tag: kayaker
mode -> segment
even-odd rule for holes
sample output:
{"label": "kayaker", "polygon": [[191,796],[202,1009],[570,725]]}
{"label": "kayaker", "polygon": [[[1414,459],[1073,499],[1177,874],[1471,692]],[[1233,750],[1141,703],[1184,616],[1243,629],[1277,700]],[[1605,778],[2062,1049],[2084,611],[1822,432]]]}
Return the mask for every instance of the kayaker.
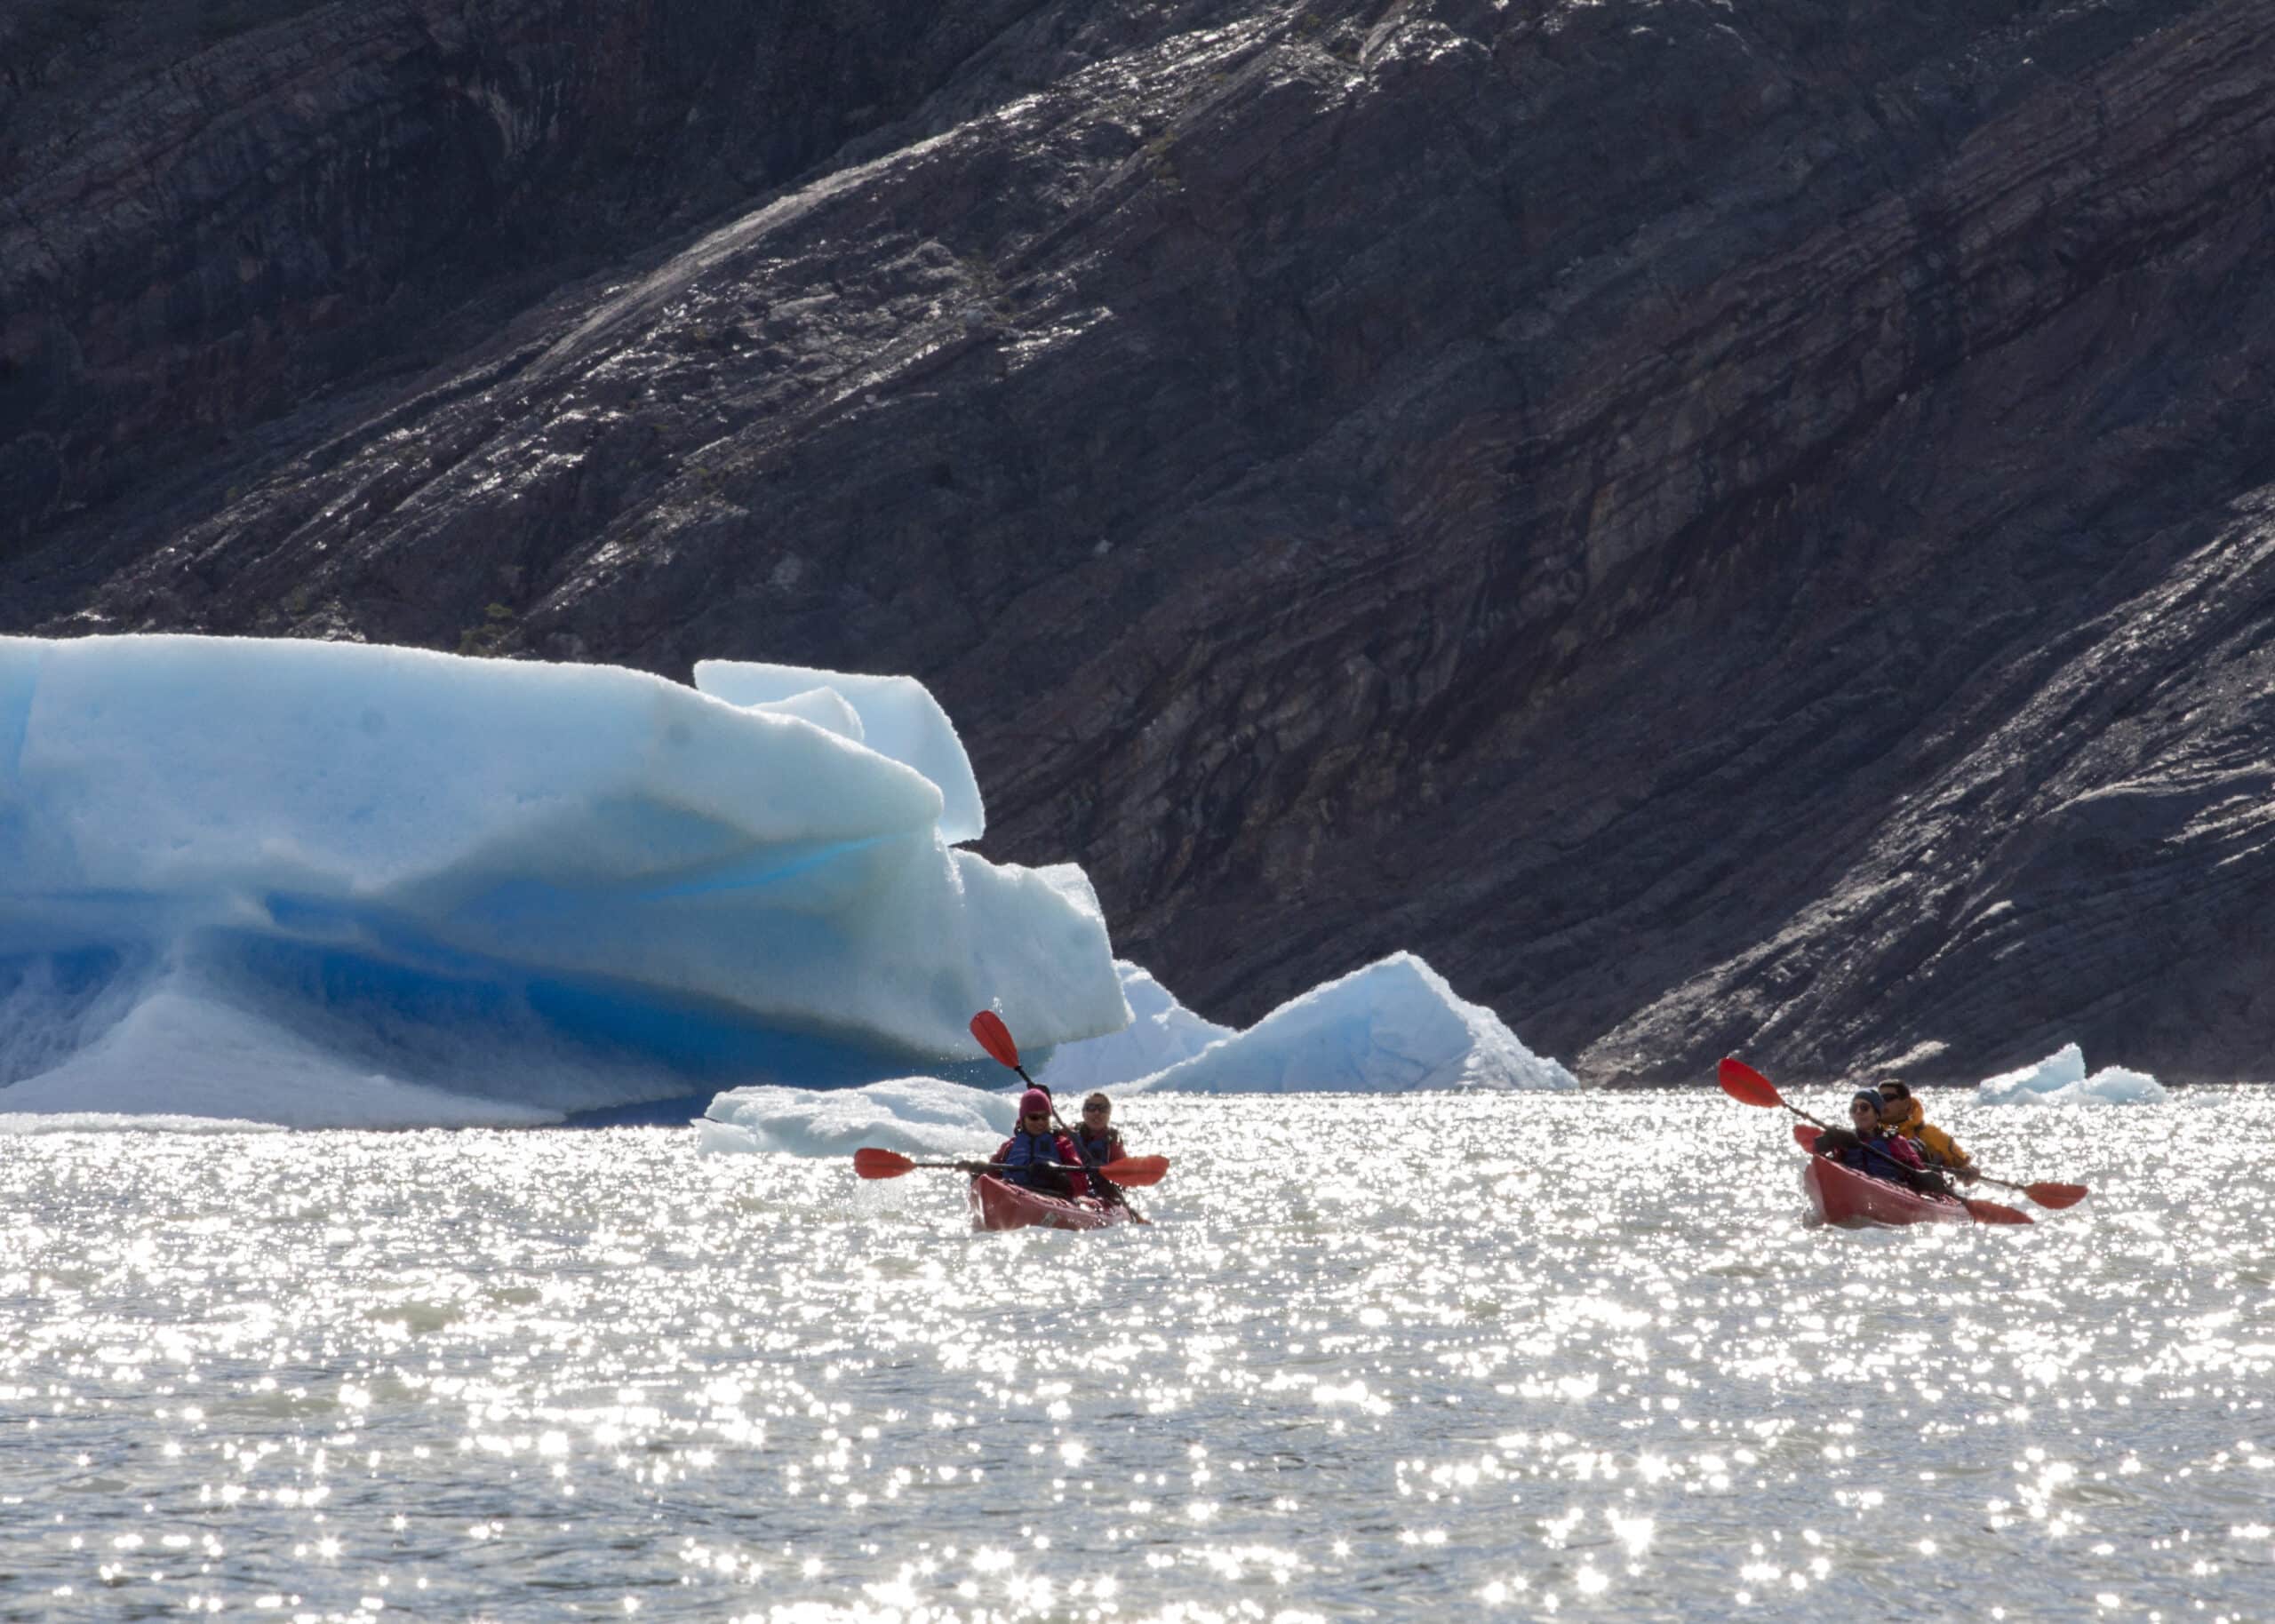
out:
{"label": "kayaker", "polygon": [[962,1164],[969,1172],[989,1173],[1005,1182],[1044,1194],[1079,1198],[1089,1193],[1089,1180],[1082,1169],[1082,1158],[1072,1135],[1053,1128],[1051,1100],[1042,1089],[1031,1087],[1021,1096],[1015,1132],[996,1150],[987,1164]]}
{"label": "kayaker", "polygon": [[1104,1092],[1092,1092],[1082,1103],[1076,1137],[1087,1165],[1102,1166],[1127,1155],[1120,1132],[1112,1126],[1112,1103]]}
{"label": "kayaker", "polygon": [[[1104,1092],[1093,1092],[1084,1099],[1074,1136],[1085,1168],[1096,1169],[1127,1155],[1122,1137],[1111,1123],[1112,1103]],[[1109,1179],[1102,1177],[1093,1180],[1098,1197],[1109,1205],[1122,1204],[1124,1199],[1119,1187]]]}
{"label": "kayaker", "polygon": [[1856,1171],[1930,1193],[1940,1193],[1941,1182],[1927,1173],[1919,1151],[1909,1140],[1886,1131],[1880,1120],[1880,1095],[1874,1089],[1862,1089],[1853,1095],[1849,1107],[1852,1129],[1828,1128],[1816,1140],[1814,1150]]}
{"label": "kayaker", "polygon": [[1907,1084],[1890,1079],[1879,1083],[1881,1126],[1913,1142],[1928,1164],[1971,1183],[1980,1177],[1968,1155],[1947,1133],[1925,1122],[1923,1108],[1912,1095]]}

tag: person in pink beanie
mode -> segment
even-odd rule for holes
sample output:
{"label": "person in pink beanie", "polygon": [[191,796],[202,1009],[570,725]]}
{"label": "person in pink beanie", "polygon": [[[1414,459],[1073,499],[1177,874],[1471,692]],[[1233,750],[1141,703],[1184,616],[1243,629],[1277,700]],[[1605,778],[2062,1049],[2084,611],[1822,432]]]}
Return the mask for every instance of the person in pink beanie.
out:
{"label": "person in pink beanie", "polygon": [[987,1164],[965,1164],[969,1171],[989,1173],[1008,1182],[1044,1194],[1074,1198],[1089,1194],[1089,1177],[1082,1169],[1082,1156],[1071,1135],[1054,1128],[1051,1100],[1041,1088],[1029,1088],[1019,1099],[1018,1119],[1012,1135],[1000,1145]]}

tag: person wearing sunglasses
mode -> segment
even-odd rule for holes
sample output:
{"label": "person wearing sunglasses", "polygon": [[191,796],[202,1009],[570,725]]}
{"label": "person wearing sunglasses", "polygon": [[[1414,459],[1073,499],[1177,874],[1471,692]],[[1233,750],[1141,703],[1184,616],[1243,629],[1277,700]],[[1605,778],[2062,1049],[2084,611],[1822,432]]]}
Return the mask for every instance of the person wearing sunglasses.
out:
{"label": "person wearing sunglasses", "polygon": [[1120,1133],[1112,1124],[1113,1105],[1107,1095],[1101,1092],[1093,1092],[1083,1101],[1075,1136],[1087,1165],[1100,1166],[1123,1158],[1127,1153]]}
{"label": "person wearing sunglasses", "polygon": [[[1076,1145],[1086,1167],[1096,1169],[1127,1155],[1120,1132],[1112,1126],[1112,1103],[1103,1092],[1093,1092],[1084,1099],[1074,1136]],[[1110,1180],[1100,1176],[1093,1181],[1097,1193],[1109,1205],[1122,1204],[1124,1199],[1118,1186]]]}
{"label": "person wearing sunglasses", "polygon": [[1051,1098],[1039,1087],[1030,1087],[1020,1098],[1018,1120],[1012,1135],[1000,1145],[987,1164],[962,1164],[966,1171],[992,1174],[1005,1182],[1044,1194],[1074,1198],[1090,1194],[1090,1182],[1074,1137],[1054,1127]]}
{"label": "person wearing sunglasses", "polygon": [[1920,1153],[1909,1140],[1884,1129],[1880,1118],[1880,1095],[1875,1089],[1863,1089],[1853,1095],[1850,1103],[1851,1129],[1828,1128],[1816,1138],[1814,1151],[1855,1170],[1928,1193],[1941,1193],[1941,1181],[1927,1172]]}
{"label": "person wearing sunglasses", "polygon": [[1891,1079],[1879,1083],[1880,1120],[1885,1128],[1913,1142],[1931,1168],[1936,1168],[1971,1183],[1980,1176],[1969,1156],[1947,1133],[1925,1122],[1923,1109],[1904,1083]]}

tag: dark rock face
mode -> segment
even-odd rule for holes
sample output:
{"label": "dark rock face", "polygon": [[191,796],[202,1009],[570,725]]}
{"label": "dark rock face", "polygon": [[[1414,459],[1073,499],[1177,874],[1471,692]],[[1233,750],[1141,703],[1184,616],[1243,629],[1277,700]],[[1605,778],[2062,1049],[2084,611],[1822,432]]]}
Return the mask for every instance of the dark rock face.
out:
{"label": "dark rock face", "polygon": [[1546,4],[1457,0],[791,6],[498,0],[475,6],[291,7],[63,120],[46,80],[11,81],[0,111],[0,592],[15,630],[168,628],[386,639],[484,652],[617,659],[675,673],[711,654],[919,673],[964,727],[994,809],[993,856],[1085,862],[1129,951],[1209,1014],[1235,1020],[1392,947],[1413,946],[1537,1046],[1603,1080],[1697,1078],[1739,1047],[1785,1081],[1899,1061],[1917,1078],[1974,1078],[2063,1039],[2177,1079],[2263,1074],[2275,575],[2275,0]]}

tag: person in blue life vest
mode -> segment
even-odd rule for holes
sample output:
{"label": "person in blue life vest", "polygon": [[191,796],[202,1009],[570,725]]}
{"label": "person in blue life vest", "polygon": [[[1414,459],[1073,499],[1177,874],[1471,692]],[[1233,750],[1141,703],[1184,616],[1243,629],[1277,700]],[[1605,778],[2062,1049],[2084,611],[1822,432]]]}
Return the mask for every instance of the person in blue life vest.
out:
{"label": "person in blue life vest", "polygon": [[1053,1126],[1051,1098],[1041,1089],[1030,1087],[1020,1098],[1018,1122],[1011,1136],[1001,1144],[987,1163],[959,1163],[965,1172],[991,1174],[1005,1182],[1047,1195],[1077,1198],[1090,1194],[1090,1181],[1082,1168],[1082,1158],[1073,1136]]}
{"label": "person in blue life vest", "polygon": [[1885,1128],[1880,1118],[1881,1098],[1877,1089],[1857,1090],[1850,1102],[1851,1129],[1828,1128],[1816,1140],[1814,1151],[1855,1170],[1932,1195],[1950,1193],[1941,1179],[1928,1172],[1916,1147],[1907,1139]]}
{"label": "person in blue life vest", "polygon": [[[1074,1137],[1085,1166],[1095,1170],[1128,1154],[1119,1131],[1112,1126],[1112,1103],[1104,1092],[1093,1092],[1083,1100]],[[1099,1198],[1111,1205],[1123,1201],[1120,1188],[1110,1180],[1100,1177],[1093,1182]]]}

